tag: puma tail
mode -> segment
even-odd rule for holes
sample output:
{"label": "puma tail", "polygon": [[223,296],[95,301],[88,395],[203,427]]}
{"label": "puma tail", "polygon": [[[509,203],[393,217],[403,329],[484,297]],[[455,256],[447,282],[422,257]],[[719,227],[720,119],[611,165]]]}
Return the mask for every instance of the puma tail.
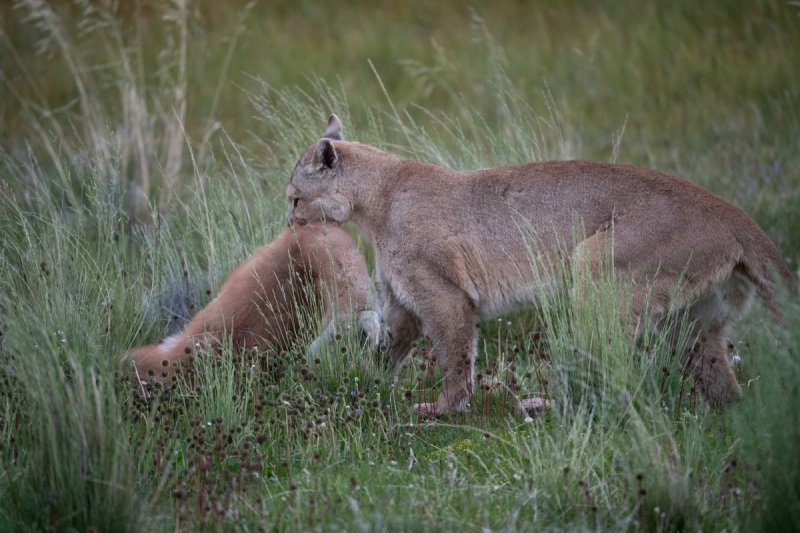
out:
{"label": "puma tail", "polygon": [[795,291],[797,284],[797,279],[789,269],[779,252],[764,231],[748,217],[747,232],[739,236],[739,241],[744,251],[739,262],[745,275],[753,282],[759,295],[767,307],[779,319],[782,315],[777,298],[780,290],[781,284],[790,290]]}

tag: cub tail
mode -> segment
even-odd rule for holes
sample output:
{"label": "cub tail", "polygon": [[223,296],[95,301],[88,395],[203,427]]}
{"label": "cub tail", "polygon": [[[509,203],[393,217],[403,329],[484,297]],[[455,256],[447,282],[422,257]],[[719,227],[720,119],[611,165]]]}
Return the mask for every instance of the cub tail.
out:
{"label": "cub tail", "polygon": [[126,353],[126,358],[134,363],[137,381],[154,382],[168,382],[174,374],[176,363],[191,358],[194,350],[193,344],[188,336],[184,334],[178,334],[167,338],[157,344],[152,344],[136,348]]}

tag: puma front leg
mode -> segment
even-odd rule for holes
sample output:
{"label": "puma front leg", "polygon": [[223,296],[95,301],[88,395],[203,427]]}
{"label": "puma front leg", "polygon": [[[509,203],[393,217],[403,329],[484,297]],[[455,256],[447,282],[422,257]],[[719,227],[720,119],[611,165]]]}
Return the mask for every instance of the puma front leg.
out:
{"label": "puma front leg", "polygon": [[417,306],[415,310],[422,327],[422,333],[429,337],[432,343],[432,352],[437,363],[443,374],[442,389],[436,402],[417,404],[415,407],[421,415],[441,415],[456,411],[466,411],[473,394],[474,367],[477,349],[477,314],[474,304],[465,291],[432,273],[417,272],[413,281],[404,286],[412,289],[414,293],[410,295]]}

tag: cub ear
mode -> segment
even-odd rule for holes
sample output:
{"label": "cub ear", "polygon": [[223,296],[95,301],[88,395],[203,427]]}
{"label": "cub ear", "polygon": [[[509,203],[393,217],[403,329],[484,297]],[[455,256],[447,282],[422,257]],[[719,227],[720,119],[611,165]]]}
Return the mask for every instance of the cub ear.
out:
{"label": "cub ear", "polygon": [[332,141],[327,138],[322,138],[317,144],[315,148],[313,160],[315,164],[324,166],[329,169],[333,169],[338,160],[338,155]]}
{"label": "cub ear", "polygon": [[335,140],[344,140],[343,133],[342,124],[339,118],[335,114],[331,114],[329,117],[327,127],[323,135],[323,139],[324,138]]}

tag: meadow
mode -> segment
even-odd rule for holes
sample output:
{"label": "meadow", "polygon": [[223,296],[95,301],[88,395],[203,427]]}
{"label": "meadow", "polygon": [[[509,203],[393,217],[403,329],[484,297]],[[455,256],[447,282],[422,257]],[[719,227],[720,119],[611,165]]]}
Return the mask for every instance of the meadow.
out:
{"label": "meadow", "polygon": [[[765,229],[794,273],[800,269],[800,7],[792,1],[712,2],[503,2],[467,7],[462,2],[146,1],[129,2],[19,0],[0,9],[0,531],[404,530],[522,531],[559,529],[776,531],[797,529],[800,513],[800,298],[787,290],[782,323],[757,303],[733,335],[744,399],[722,412],[706,407],[663,336],[653,330],[634,343],[625,332],[612,272],[590,291],[578,275],[568,279],[574,299],[558,299],[541,309],[482,323],[478,362],[480,384],[469,412],[423,421],[411,407],[436,393],[438,375],[422,342],[396,382],[375,356],[346,331],[312,361],[301,344],[290,352],[232,354],[197,358],[191,386],[137,388],[120,353],[166,336],[209,300],[235,266],[286,226],[286,183],[301,151],[320,136],[330,111],[343,118],[346,136],[408,157],[465,169],[538,160],[578,158],[632,163],[687,177],[745,210]],[[512,410],[513,398],[547,396],[555,407],[541,417],[524,417]]]}

